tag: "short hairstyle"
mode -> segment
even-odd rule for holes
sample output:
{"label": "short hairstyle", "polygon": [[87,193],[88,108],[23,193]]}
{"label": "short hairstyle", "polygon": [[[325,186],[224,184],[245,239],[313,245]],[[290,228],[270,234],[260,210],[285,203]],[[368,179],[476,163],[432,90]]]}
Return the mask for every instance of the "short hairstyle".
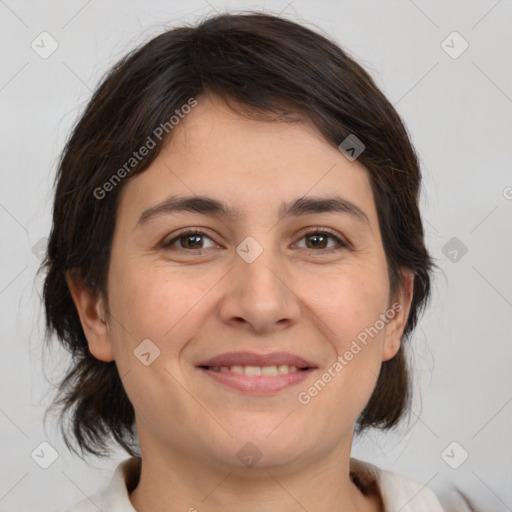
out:
{"label": "short hairstyle", "polygon": [[[304,26],[274,15],[252,11],[239,14],[221,14],[202,20],[194,26],[182,26],[166,31],[128,54],[106,74],[75,126],[60,157],[56,178],[52,227],[46,255],[39,270],[46,270],[43,292],[46,324],[45,341],[53,334],[71,355],[71,365],[58,387],[58,393],[51,407],[61,409],[61,430],[68,448],[80,455],[71,442],[72,436],[82,451],[102,456],[109,453],[112,439],[131,455],[138,454],[134,409],[124,390],[115,362],[103,362],[92,356],[66,281],[66,272],[72,272],[98,297],[104,297],[108,313],[107,276],[119,194],[130,178],[146,170],[173,134],[167,130],[145,157],[113,184],[111,179],[160,126],[168,126],[170,118],[192,98],[212,94],[222,97],[239,114],[261,120],[291,122],[306,118],[336,148],[352,133],[366,146],[357,159],[367,170],[375,202],[388,269],[391,296],[405,284],[401,273],[404,269],[414,272],[413,297],[399,352],[390,360],[383,362],[374,391],[356,423],[356,431],[361,432],[369,427],[391,429],[403,417],[410,398],[410,383],[404,347],[430,297],[430,273],[435,266],[424,244],[424,234],[418,202],[421,177],[418,159],[402,120],[367,72],[334,41]],[[111,184],[108,193],[98,192],[107,182]]]}

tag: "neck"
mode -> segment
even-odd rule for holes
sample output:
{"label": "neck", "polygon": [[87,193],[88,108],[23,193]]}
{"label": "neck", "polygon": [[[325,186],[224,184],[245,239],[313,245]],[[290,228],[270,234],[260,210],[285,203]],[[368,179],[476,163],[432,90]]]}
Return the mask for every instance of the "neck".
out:
{"label": "neck", "polygon": [[138,485],[130,494],[131,503],[138,512],[169,512],[177,511],[200,512],[235,512],[243,508],[244,512],[259,512],[263,509],[284,512],[296,512],[300,510],[311,512],[333,511],[340,512],[380,512],[384,509],[378,495],[365,496],[350,478],[350,445],[342,445],[320,459],[296,461],[288,465],[257,465],[251,468],[217,467],[202,460],[196,460],[191,455],[173,450],[172,454],[158,447],[152,447],[141,442],[142,467]]}

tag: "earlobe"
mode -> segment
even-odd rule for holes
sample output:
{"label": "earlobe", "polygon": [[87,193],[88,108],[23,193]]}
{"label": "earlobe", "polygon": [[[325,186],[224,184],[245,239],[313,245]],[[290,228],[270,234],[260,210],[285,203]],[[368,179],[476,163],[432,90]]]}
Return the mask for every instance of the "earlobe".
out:
{"label": "earlobe", "polygon": [[410,271],[403,271],[403,286],[396,301],[390,305],[390,309],[396,313],[391,317],[392,313],[390,310],[390,318],[386,326],[383,350],[382,356],[382,360],[385,361],[392,359],[397,353],[400,348],[402,336],[408,319],[413,296],[414,282],[415,274]]}
{"label": "earlobe", "polygon": [[84,333],[88,342],[89,349],[92,355],[101,361],[108,362],[114,360],[114,355],[110,341],[103,303],[103,299],[95,295],[88,289],[80,278],[68,271],[66,274],[66,280],[74,303],[77,310]]}

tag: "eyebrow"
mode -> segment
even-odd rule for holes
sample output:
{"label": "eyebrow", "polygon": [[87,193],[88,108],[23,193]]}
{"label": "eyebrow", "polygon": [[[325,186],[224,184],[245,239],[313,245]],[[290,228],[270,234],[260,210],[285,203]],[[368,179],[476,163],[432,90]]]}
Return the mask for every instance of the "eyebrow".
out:
{"label": "eyebrow", "polygon": [[[241,210],[211,197],[197,196],[172,196],[160,203],[145,210],[140,216],[135,227],[143,226],[151,219],[164,215],[187,212],[233,218],[241,215]],[[371,228],[367,215],[357,206],[351,202],[339,196],[327,197],[304,196],[298,198],[291,202],[281,204],[278,214],[279,221],[289,217],[294,217],[314,213],[339,213],[348,214],[360,223],[366,223]]]}

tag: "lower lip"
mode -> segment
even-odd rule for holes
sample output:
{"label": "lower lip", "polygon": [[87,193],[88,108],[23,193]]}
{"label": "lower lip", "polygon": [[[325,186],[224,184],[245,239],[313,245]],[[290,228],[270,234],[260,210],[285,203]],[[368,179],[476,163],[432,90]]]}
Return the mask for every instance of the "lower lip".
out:
{"label": "lower lip", "polygon": [[248,376],[229,371],[225,372],[219,372],[203,368],[198,368],[204,373],[216,381],[220,383],[249,394],[257,395],[266,394],[278,391],[303,382],[315,369],[300,370],[286,374],[274,376]]}

